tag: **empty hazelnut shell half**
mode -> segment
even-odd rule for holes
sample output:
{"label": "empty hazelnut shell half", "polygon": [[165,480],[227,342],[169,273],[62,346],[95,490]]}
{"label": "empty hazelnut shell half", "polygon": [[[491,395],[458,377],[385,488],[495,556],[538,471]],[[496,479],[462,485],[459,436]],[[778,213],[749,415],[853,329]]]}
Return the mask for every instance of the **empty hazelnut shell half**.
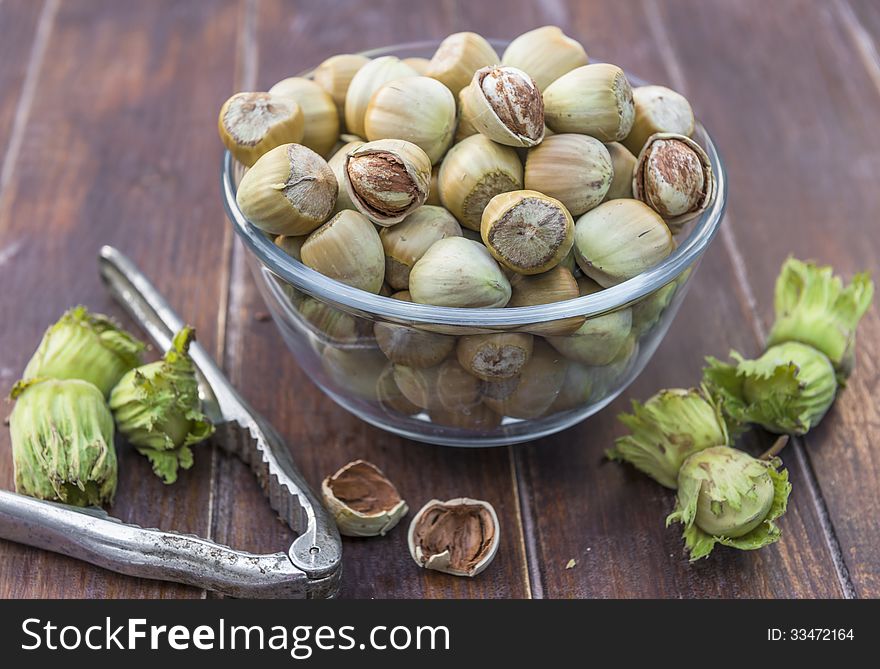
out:
{"label": "empty hazelnut shell half", "polygon": [[411,555],[416,563],[421,567],[460,576],[472,577],[483,571],[495,557],[500,541],[500,528],[496,512],[489,502],[467,498],[457,498],[446,501],[432,500],[424,505],[414,517],[409,527],[408,542]]}
{"label": "empty hazelnut shell half", "polygon": [[356,460],[344,466],[334,474],[325,478],[322,484],[322,493],[325,504],[333,516],[342,535],[364,537],[383,535],[393,528],[408,511],[408,507],[395,487],[377,466],[363,460]]}

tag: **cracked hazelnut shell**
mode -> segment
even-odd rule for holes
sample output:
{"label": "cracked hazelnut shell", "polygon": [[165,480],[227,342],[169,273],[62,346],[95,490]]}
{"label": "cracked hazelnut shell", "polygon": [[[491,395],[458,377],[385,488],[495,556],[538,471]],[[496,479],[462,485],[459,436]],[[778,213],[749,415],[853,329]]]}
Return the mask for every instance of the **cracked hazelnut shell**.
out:
{"label": "cracked hazelnut shell", "polygon": [[390,531],[408,511],[408,507],[395,487],[378,467],[364,460],[356,460],[343,467],[334,474],[325,478],[322,484],[322,494],[325,504],[335,520],[341,534],[348,536],[367,537],[383,535]]}

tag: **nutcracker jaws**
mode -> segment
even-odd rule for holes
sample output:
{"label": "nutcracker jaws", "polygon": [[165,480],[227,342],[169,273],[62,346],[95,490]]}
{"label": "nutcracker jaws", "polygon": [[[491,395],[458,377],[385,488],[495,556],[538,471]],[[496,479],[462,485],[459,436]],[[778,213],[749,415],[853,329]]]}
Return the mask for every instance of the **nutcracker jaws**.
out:
{"label": "nutcracker jaws", "polygon": [[[203,411],[216,426],[215,442],[250,465],[271,505],[298,535],[286,552],[262,555],[245,553],[203,538],[123,523],[99,509],[85,509],[40,500],[0,490],[0,537],[74,557],[116,572],[141,577],[183,583],[237,597],[283,597],[326,598],[336,595],[341,573],[341,544],[336,525],[300,475],[284,442],[272,426],[248,407],[199,343],[193,342],[189,352],[197,371]],[[185,325],[160,294],[130,260],[114,248],[105,245],[99,253],[100,274],[107,288],[163,351],[170,347],[174,333]]]}

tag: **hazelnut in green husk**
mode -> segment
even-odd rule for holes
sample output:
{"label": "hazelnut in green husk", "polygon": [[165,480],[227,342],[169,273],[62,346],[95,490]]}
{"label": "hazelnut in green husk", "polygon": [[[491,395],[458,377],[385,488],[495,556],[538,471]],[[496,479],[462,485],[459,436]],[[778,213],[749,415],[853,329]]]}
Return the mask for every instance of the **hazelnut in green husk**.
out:
{"label": "hazelnut in green husk", "polygon": [[736,364],[727,364],[710,357],[703,377],[713,393],[723,401],[725,413],[738,423],[756,423],[773,433],[804,434],[820,422],[834,400],[838,385],[833,366],[827,356],[812,347],[796,342],[787,342],[770,348],[757,360],[747,360],[734,351],[730,354]]}
{"label": "hazelnut in green husk", "polygon": [[42,499],[58,501],[79,506],[94,506],[112,502],[117,486],[117,461],[114,446],[114,422],[101,391],[91,383],[82,380],[38,378],[17,382],[10,396],[16,403],[9,420],[15,476],[15,488],[20,493]]}
{"label": "hazelnut in green husk", "polygon": [[706,448],[731,445],[726,423],[718,403],[712,399],[706,389],[663,389],[644,403],[633,401],[631,414],[620,414],[618,418],[630,430],[630,434],[616,439],[614,448],[608,450],[607,455],[610,459],[628,462],[666,487],[676,489],[677,477],[683,462],[691,455]]}
{"label": "hazelnut in green husk", "polygon": [[172,345],[162,360],[139,367],[127,373],[114,388],[110,396],[109,403],[119,430],[134,447],[151,462],[154,472],[168,484],[176,482],[178,470],[191,468],[193,461],[193,455],[190,447],[208,438],[214,431],[214,427],[201,411],[194,366],[187,352],[196,332],[190,327],[185,327],[175,335]]}
{"label": "hazelnut in green husk", "polygon": [[103,315],[89,313],[85,307],[77,306],[67,311],[59,320],[46,331],[38,348],[26,366],[23,376],[24,380],[39,378],[78,379],[94,384],[106,397],[126,372],[141,364],[141,352],[145,349],[145,345],[123,329],[111,319]]}
{"label": "hazelnut in green husk", "polygon": [[782,463],[777,459],[766,461],[757,459],[742,451],[726,446],[715,446],[691,455],[683,464],[678,474],[678,492],[675,510],[667,517],[667,525],[679,521],[684,527],[683,537],[692,561],[708,556],[717,543],[742,550],[754,550],[776,542],[782,534],[775,521],[784,514],[791,489],[786,470],[778,470]]}
{"label": "hazelnut in green husk", "polygon": [[783,266],[775,286],[775,304],[776,320],[768,338],[769,345],[795,341],[810,345],[829,357],[842,380],[848,377],[854,365],[854,353],[856,330],[859,322],[871,304],[874,286],[867,273],[856,274],[849,285],[844,287],[840,277],[834,276],[832,268],[789,258]]}

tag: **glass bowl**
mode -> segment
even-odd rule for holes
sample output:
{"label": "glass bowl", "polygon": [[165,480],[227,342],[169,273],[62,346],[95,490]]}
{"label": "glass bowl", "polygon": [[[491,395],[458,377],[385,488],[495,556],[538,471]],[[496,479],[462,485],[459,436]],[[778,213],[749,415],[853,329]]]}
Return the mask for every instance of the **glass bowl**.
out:
{"label": "glass bowl", "polygon": [[[226,211],[245,248],[247,260],[270,313],[297,362],[316,385],[342,407],[376,427],[416,440],[443,445],[480,447],[511,444],[536,439],[567,428],[591,416],[613,401],[642,371],[663,338],[682,301],[693,272],[717,232],[725,210],[727,187],[724,167],[708,132],[698,123],[694,138],[707,152],[717,180],[716,198],[708,209],[676,234],[677,249],[659,265],[621,284],[576,299],[538,306],[496,309],[465,309],[415,304],[361,291],[326,277],[295,260],[246,219],[236,203],[236,189],[244,169],[226,152],[222,168],[222,192]],[[392,364],[380,348],[373,330],[377,328],[410,353],[436,344],[445,350],[460,345],[462,336],[497,333],[523,333],[532,337],[533,351],[530,360],[515,378],[490,383],[470,375],[458,363],[454,349],[441,364],[427,369]],[[430,57],[440,42],[430,41],[393,46],[366,52],[367,56]],[[547,339],[543,335],[573,321],[586,323],[576,336]]]}

